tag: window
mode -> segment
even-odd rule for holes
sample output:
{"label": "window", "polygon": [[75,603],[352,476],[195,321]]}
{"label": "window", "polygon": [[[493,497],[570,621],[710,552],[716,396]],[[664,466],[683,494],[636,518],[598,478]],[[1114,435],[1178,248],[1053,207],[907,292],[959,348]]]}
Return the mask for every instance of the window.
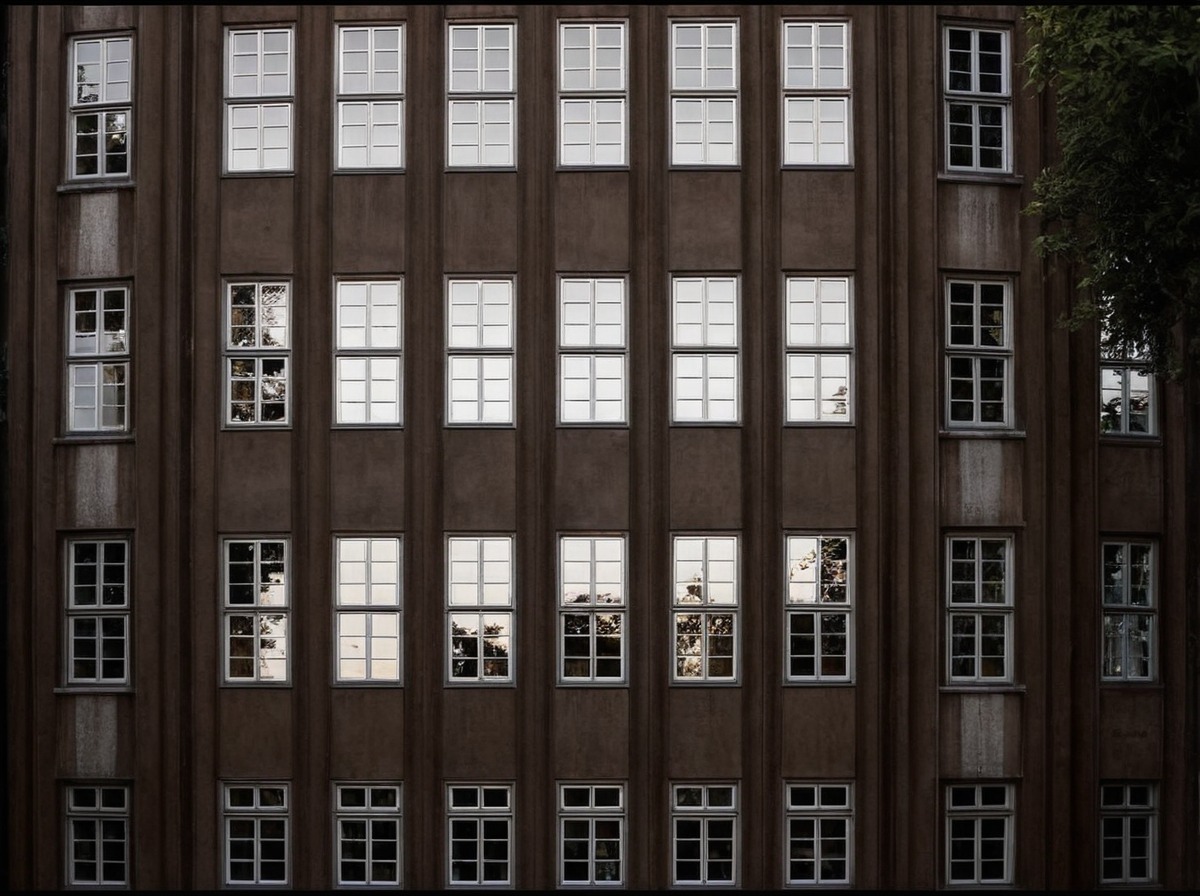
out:
{"label": "window", "polygon": [[621,536],[565,536],[560,538],[560,682],[565,683],[618,683],[625,681],[625,539]]}
{"label": "window", "polygon": [[483,537],[455,536],[448,539],[447,599],[448,649],[448,680],[452,683],[510,683],[514,680],[512,664],[515,612],[513,577],[513,538],[509,536]]}
{"label": "window", "polygon": [[677,784],[672,787],[672,885],[714,885],[737,886],[737,840],[736,833],[738,813],[736,784]]}
{"label": "window", "polygon": [[129,544],[125,539],[74,540],[67,543],[68,569],[67,598],[68,652],[67,681],[69,685],[123,686],[130,683],[129,658],[130,649]]}
{"label": "window", "polygon": [[130,369],[130,298],[128,288],[119,286],[73,288],[68,294],[68,343],[67,347],[68,431],[73,433],[90,432],[124,432],[129,430],[128,386]]}
{"label": "window", "polygon": [[853,805],[851,798],[851,785],[847,783],[804,782],[786,784],[786,817],[787,859],[785,883],[789,886],[818,885],[850,885],[851,875]]}
{"label": "window", "polygon": [[384,886],[399,887],[401,883],[401,831],[402,809],[400,786],[393,784],[355,784],[336,784],[336,819],[335,836],[337,847],[335,878],[338,886]]}
{"label": "window", "polygon": [[516,24],[449,25],[448,143],[448,165],[452,168],[510,168],[515,166],[515,116],[516,112],[515,51]]}
{"label": "window", "polygon": [[572,783],[559,785],[560,870],[559,883],[562,887],[585,886],[608,886],[619,887],[624,884],[624,786],[620,784],[592,784]]}
{"label": "window", "polygon": [[671,85],[672,165],[731,166],[739,163],[737,22],[685,22],[671,23]]}
{"label": "window", "polygon": [[69,785],[66,790],[66,843],[68,852],[66,880],[69,886],[90,886],[124,887],[129,885],[129,839],[130,803],[128,787],[121,785],[81,785]]}
{"label": "window", "polygon": [[560,301],[559,359],[560,371],[559,422],[566,424],[626,424],[626,339],[625,280],[621,278],[563,277],[559,279]]}
{"label": "window", "polygon": [[1011,425],[1010,402],[1010,365],[1012,356],[1009,287],[1006,282],[950,280],[947,284],[947,417],[949,427],[1006,427]]}
{"label": "window", "polygon": [[404,29],[402,25],[342,26],[338,29],[337,165],[339,169],[403,168],[404,162]]}
{"label": "window", "polygon": [[626,27],[624,23],[560,22],[559,91],[559,164],[565,167],[622,166],[626,164],[627,91],[626,76]]}
{"label": "window", "polygon": [[227,285],[226,373],[227,385],[226,423],[232,425],[286,425],[289,421],[288,385],[289,355],[289,284],[282,282],[235,282]]}
{"label": "window", "polygon": [[335,603],[337,642],[337,681],[345,683],[399,683],[401,674],[402,626],[402,541],[395,537],[339,537],[335,539],[336,563],[336,584]]}
{"label": "window", "polygon": [[1013,603],[1011,589],[1011,540],[1005,537],[952,537],[948,539],[947,596],[948,621],[947,626],[949,679],[951,683],[970,683],[1005,682],[1011,680],[1011,636]]}
{"label": "window", "polygon": [[1102,783],[1100,789],[1100,840],[1101,856],[1100,879],[1102,884],[1141,884],[1154,882],[1157,874],[1157,786],[1147,783]]}
{"label": "window", "polygon": [[290,28],[232,29],[228,32],[225,91],[226,111],[226,172],[231,173],[287,172],[292,170],[293,34]]}
{"label": "window", "polygon": [[672,609],[674,642],[673,682],[734,682],[737,677],[737,611],[739,600],[738,561],[738,541],[736,536],[675,536],[673,562],[675,583]]}
{"label": "window", "polygon": [[786,422],[791,423],[851,423],[851,354],[853,339],[850,277],[789,276],[786,280],[786,351],[787,401]]}
{"label": "window", "polygon": [[739,418],[739,360],[738,279],[734,277],[704,276],[674,276],[672,280],[673,422],[710,422],[737,423]]}
{"label": "window", "polygon": [[1155,674],[1155,640],[1156,582],[1153,544],[1145,542],[1104,542],[1102,546],[1103,578],[1102,586],[1103,618],[1102,679],[1116,681],[1151,681]]}
{"label": "window", "polygon": [[224,611],[225,665],[225,683],[289,683],[288,648],[289,599],[287,573],[287,543],[283,540],[229,540],[224,543],[226,569]]}
{"label": "window", "polygon": [[1013,809],[1011,786],[1003,784],[958,784],[947,787],[947,857],[946,872],[948,884],[1007,884],[1011,882]]}
{"label": "window", "polygon": [[950,27],[945,30],[945,98],[946,168],[951,172],[1006,173],[1011,172],[1010,123],[1011,88],[1010,84],[1009,35],[1006,31]]}
{"label": "window", "polygon": [[488,279],[448,280],[448,354],[447,358],[448,422],[452,424],[513,424],[514,310],[514,284],[512,280]]}
{"label": "window", "polygon": [[479,785],[453,784],[448,787],[449,886],[506,886],[512,883],[511,859],[513,822],[512,789],[510,785]]}
{"label": "window", "polygon": [[336,286],[336,422],[340,425],[400,425],[402,421],[402,280],[339,281]]}
{"label": "window", "polygon": [[852,676],[852,623],[849,537],[828,535],[792,535],[787,537],[786,613],[787,617],[786,679],[790,682],[850,681]]}
{"label": "window", "polygon": [[1155,378],[1144,365],[1145,359],[1137,347],[1118,343],[1104,334],[1101,343],[1100,382],[1100,431],[1103,436],[1152,436],[1156,435]]}
{"label": "window", "polygon": [[784,133],[783,160],[785,165],[846,165],[850,163],[850,71],[849,22],[783,22],[783,87]]}
{"label": "window", "polygon": [[132,100],[132,36],[119,36],[76,38],[71,41],[69,79],[73,84],[70,105],[70,179],[91,179],[109,177],[128,177],[130,173],[130,139]]}
{"label": "window", "polygon": [[288,831],[289,814],[288,785],[280,783],[262,784],[224,784],[225,884],[231,886],[250,884],[287,885],[289,878]]}

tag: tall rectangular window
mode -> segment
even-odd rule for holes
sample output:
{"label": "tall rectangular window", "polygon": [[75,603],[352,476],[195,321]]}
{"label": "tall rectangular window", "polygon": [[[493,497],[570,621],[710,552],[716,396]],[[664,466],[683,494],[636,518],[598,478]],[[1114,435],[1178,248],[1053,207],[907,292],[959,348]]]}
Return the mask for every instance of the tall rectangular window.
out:
{"label": "tall rectangular window", "polygon": [[225,575],[224,624],[225,683],[286,684],[289,680],[289,656],[288,647],[290,607],[287,568],[287,541],[280,539],[229,539],[224,542]]}
{"label": "tall rectangular window", "polygon": [[672,276],[672,315],[673,423],[691,423],[702,422],[735,423],[739,421],[739,279],[731,276]]}
{"label": "tall rectangular window", "polygon": [[853,825],[852,785],[848,783],[832,782],[799,782],[786,784],[785,821],[788,853],[786,863],[785,884],[789,886],[819,886],[848,885],[852,883]]}
{"label": "tall rectangular window", "polygon": [[739,164],[739,97],[738,28],[736,22],[675,21],[671,23],[671,165],[732,166]]}
{"label": "tall rectangular window", "polygon": [[238,783],[224,784],[223,817],[225,857],[225,886],[260,885],[288,885],[290,876],[289,847],[289,786],[284,783]]}
{"label": "tall rectangular window", "polygon": [[674,592],[672,606],[674,653],[672,680],[676,682],[734,682],[738,676],[737,627],[739,599],[738,536],[706,536],[676,535],[673,540]]}
{"label": "tall rectangular window", "polygon": [[566,167],[622,166],[626,164],[627,94],[626,71],[626,25],[622,22],[586,22],[560,21],[559,29],[559,164]]}
{"label": "tall rectangular window", "polygon": [[560,844],[559,884],[562,888],[596,886],[621,887],[625,882],[625,813],[624,784],[563,783],[559,785],[559,808],[558,813]]}
{"label": "tall rectangular window", "polygon": [[1121,343],[1105,334],[1101,336],[1100,357],[1100,433],[1106,436],[1153,436],[1157,434],[1155,377],[1147,368],[1145,359],[1137,347]]}
{"label": "tall rectangular window", "polygon": [[945,97],[944,101],[946,170],[952,172],[1011,173],[1011,98],[1009,32],[1000,30],[948,27],[945,31]]}
{"label": "tall rectangular window", "polygon": [[234,282],[226,285],[225,363],[226,367],[226,424],[233,426],[256,425],[280,426],[289,424],[289,404],[288,395],[290,347],[289,310],[289,284],[285,282]]}
{"label": "tall rectangular window", "polygon": [[1013,810],[1012,786],[1004,784],[957,784],[946,787],[946,882],[950,885],[1006,885],[1012,882]]}
{"label": "tall rectangular window", "polygon": [[1008,537],[949,537],[947,541],[947,648],[948,680],[952,683],[1008,682],[1012,680],[1011,637],[1013,616],[1011,541]]}
{"label": "tall rectangular window", "polygon": [[850,681],[852,677],[852,592],[849,536],[840,535],[789,535],[787,539],[786,626],[786,681],[793,682]]}
{"label": "tall rectangular window", "polygon": [[560,298],[559,311],[559,422],[566,424],[621,424],[627,422],[626,403],[626,336],[625,279],[618,277],[588,277],[562,276],[559,281]]}
{"label": "tall rectangular window", "polygon": [[336,586],[335,596],[337,681],[345,683],[399,683],[401,676],[402,638],[402,594],[403,590],[402,541],[396,537],[362,537],[342,536],[335,539],[336,567]]}
{"label": "tall rectangular window", "polygon": [[1157,823],[1157,788],[1155,784],[1142,782],[1134,783],[1102,782],[1100,789],[1100,880],[1102,884],[1148,884],[1156,881],[1158,844]]}
{"label": "tall rectangular window", "polygon": [[121,286],[74,288],[68,292],[67,377],[68,404],[67,431],[72,433],[95,432],[124,432],[129,430],[129,399],[131,314],[129,288]]}
{"label": "tall rectangular window", "polygon": [[293,64],[293,30],[289,27],[254,29],[229,29],[227,33],[225,87],[226,124],[226,145],[225,164],[227,173],[286,172],[292,171],[292,121],[294,97]]}
{"label": "tall rectangular window", "polygon": [[404,25],[340,26],[338,30],[337,129],[337,168],[342,169],[401,169],[404,164]]}
{"label": "tall rectangular window", "polygon": [[786,422],[791,423],[852,423],[851,382],[853,335],[851,281],[848,277],[788,276],[785,283],[786,399]]}
{"label": "tall rectangular window", "polygon": [[448,885],[452,887],[465,886],[509,886],[512,882],[512,867],[514,816],[512,785],[450,784],[447,795],[448,833]]}
{"label": "tall rectangular window", "polygon": [[507,279],[454,279],[447,282],[447,398],[449,423],[474,425],[489,424],[511,425],[514,421],[513,405],[514,333],[514,281]]}
{"label": "tall rectangular window", "polygon": [[515,166],[516,96],[516,24],[452,24],[448,30],[448,135],[447,142],[448,164],[449,168],[510,168]]}
{"label": "tall rectangular window", "polygon": [[365,783],[335,784],[335,840],[337,852],[335,866],[335,883],[341,887],[369,886],[394,888],[402,885],[401,840],[402,807],[400,786],[395,784]]}
{"label": "tall rectangular window", "polygon": [[340,280],[336,286],[336,422],[340,425],[375,426],[400,425],[402,421],[402,402],[403,282],[399,279],[389,280]]}
{"label": "tall rectangular window", "polygon": [[452,536],[447,543],[447,592],[448,682],[453,683],[503,684],[513,682],[513,651],[515,632],[515,604],[512,536],[477,537],[469,536]]}
{"label": "tall rectangular window", "polygon": [[737,831],[739,808],[737,802],[737,786],[733,784],[674,784],[672,788],[671,826],[672,832],[672,886],[696,885],[737,887],[738,879],[738,854]]}
{"label": "tall rectangular window", "polygon": [[67,543],[67,619],[68,633],[67,684],[74,685],[124,686],[130,684],[130,581],[129,542],[125,539],[104,539],[100,540],[72,540]]}
{"label": "tall rectangular window", "polygon": [[122,785],[93,785],[77,784],[66,787],[66,812],[67,884],[72,887],[126,887],[130,885],[129,848],[130,802],[129,787]]}
{"label": "tall rectangular window", "polygon": [[1155,677],[1155,645],[1156,585],[1154,546],[1151,542],[1106,542],[1102,544],[1102,577],[1103,626],[1102,679],[1112,681],[1149,681]]}
{"label": "tall rectangular window", "polygon": [[783,122],[783,165],[849,165],[851,160],[850,86],[850,27],[848,22],[793,21],[782,24]]}
{"label": "tall rectangular window", "polygon": [[125,178],[130,175],[131,121],[133,82],[132,37],[127,35],[81,37],[70,40],[70,81],[72,85],[70,107],[70,179]]}
{"label": "tall rectangular window", "polygon": [[626,641],[625,540],[623,536],[562,536],[559,543],[559,568],[560,682],[582,684],[617,683],[625,681]]}
{"label": "tall rectangular window", "polygon": [[1010,289],[1008,282],[949,280],[946,285],[947,293],[946,329],[947,423],[950,428],[998,428],[1012,426],[1011,390],[1012,336]]}

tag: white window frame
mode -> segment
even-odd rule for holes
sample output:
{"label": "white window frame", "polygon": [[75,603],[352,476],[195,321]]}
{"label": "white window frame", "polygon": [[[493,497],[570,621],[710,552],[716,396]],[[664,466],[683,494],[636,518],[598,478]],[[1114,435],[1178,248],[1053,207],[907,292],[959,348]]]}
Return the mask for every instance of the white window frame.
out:
{"label": "white window frame", "polygon": [[127,888],[131,880],[130,850],[131,812],[130,787],[126,784],[102,783],[69,783],[65,789],[65,865],[64,880],[70,888]]}
{"label": "white window frame", "polygon": [[[943,34],[945,171],[955,173],[1006,175],[1012,173],[1012,133],[1011,34],[1008,30],[951,24],[945,27]],[[998,135],[1001,146],[985,145],[984,133]],[[966,47],[952,46],[952,41],[959,42],[964,35],[968,38]],[[999,50],[981,44],[990,43],[999,38]],[[970,155],[969,162],[960,156],[964,147]],[[991,71],[993,62],[997,58],[999,71]]]}
{"label": "white window frame", "polygon": [[784,167],[852,166],[851,75],[851,26],[848,20],[786,20],[781,23],[781,54],[782,100],[781,153]]}
{"label": "white window frame", "polygon": [[225,283],[225,315],[224,420],[227,427],[286,427],[290,425],[290,342],[290,282],[285,280],[254,281],[238,280]]}
{"label": "white window frame", "polygon": [[[290,540],[283,537],[261,536],[232,536],[222,539],[223,592],[222,625],[223,681],[225,685],[251,685],[282,686],[290,684],[291,652],[289,648],[291,615],[290,588]],[[253,653],[248,656],[239,656],[233,646],[252,639]],[[234,672],[235,660],[252,660],[253,673]],[[235,574],[236,566],[250,566],[249,577]],[[248,559],[244,556],[247,546],[252,550]],[[244,624],[247,619],[251,623],[248,630]],[[239,670],[246,665],[242,662],[237,664]]]}
{"label": "white window frame", "polygon": [[[948,684],[1002,684],[1013,682],[1014,648],[1014,542],[1011,535],[957,533],[946,537],[945,595],[946,611],[946,675]],[[1003,653],[986,650],[984,641],[993,642],[998,636],[1003,642]],[[956,555],[956,548],[970,545],[972,556]],[[997,659],[1003,664],[999,674],[989,671]],[[998,561],[992,551],[1002,546],[1004,556]],[[998,570],[1003,579],[998,583],[993,579]],[[964,671],[964,663],[970,663],[970,671]],[[985,546],[990,554],[984,557]],[[998,622],[1001,631],[994,630]]]}
{"label": "white window frame", "polygon": [[559,386],[558,419],[560,425],[596,426],[600,425],[623,426],[628,424],[627,282],[624,277],[577,276],[559,275]]}
{"label": "white window frame", "polygon": [[[739,21],[735,20],[678,19],[670,21],[670,79],[671,167],[738,167],[740,163],[740,133],[739,92],[740,74]],[[724,49],[724,44],[713,45],[712,39],[721,29],[731,29],[731,57],[727,66],[713,61],[714,51]],[[688,30],[699,28],[698,45],[681,46],[680,40]],[[716,126],[725,124],[730,128],[729,140],[715,140],[712,135]],[[698,127],[699,139],[686,139],[686,131]],[[685,51],[698,50],[698,58],[680,58],[694,55]],[[689,72],[699,72],[697,77],[685,76]]]}
{"label": "white window frame", "polygon": [[1102,885],[1143,885],[1157,882],[1158,872],[1158,785],[1151,782],[1115,782],[1102,781],[1100,786],[1099,881]]}
{"label": "white window frame", "polygon": [[[1011,280],[949,277],[945,285],[945,342],[946,350],[945,417],[947,429],[1000,429],[1013,427],[1013,288]],[[971,323],[962,322],[957,315],[967,304],[969,290]],[[1001,419],[994,419],[994,413],[984,411],[998,404],[1001,408]],[[969,386],[969,396],[965,397],[959,391],[964,383]],[[968,407],[971,413],[969,419],[956,408]],[[998,383],[1002,394],[998,402],[993,393]],[[998,309],[1000,316],[998,324],[994,316]],[[991,313],[992,320],[984,319]],[[997,291],[1001,300],[996,302]]]}
{"label": "white window frame", "polygon": [[511,427],[515,421],[515,390],[516,283],[512,277],[472,278],[455,277],[446,279],[446,425],[476,427],[498,426]]}
{"label": "white window frame", "polygon": [[[371,887],[397,888],[403,886],[403,792],[400,783],[382,782],[334,782],[334,885],[340,887]],[[348,879],[344,873],[350,862],[364,870],[360,878]],[[387,865],[394,866],[394,874],[386,874]]]}
{"label": "white window frame", "polygon": [[[514,880],[515,842],[515,822],[514,789],[511,784],[458,782],[447,784],[446,797],[447,824],[446,875],[446,888],[476,887],[511,887]],[[499,842],[504,843],[504,859],[495,859],[495,850],[486,847]],[[472,877],[455,877],[457,865],[460,874],[470,868],[475,871]],[[501,826],[505,833],[503,840],[488,836]],[[455,846],[461,844],[471,844],[463,849],[463,855],[455,856]],[[491,875],[489,866],[499,869],[501,876]],[[468,837],[472,825],[475,833]]]}
{"label": "white window frame", "polygon": [[334,383],[335,425],[350,427],[387,427],[403,425],[403,395],[404,385],[403,346],[404,317],[403,308],[403,278],[362,280],[347,278],[335,282],[335,338]]}
{"label": "white window frame", "polygon": [[[446,158],[448,169],[512,169],[516,167],[517,109],[517,26],[515,22],[490,21],[477,23],[455,23],[447,25],[447,70]],[[507,53],[507,64],[497,67],[491,67],[489,56],[486,49],[503,50]],[[507,32],[505,47],[488,47],[488,37]],[[461,61],[473,52],[475,62],[459,66]],[[476,37],[473,47],[464,46],[472,31]],[[489,150],[497,147],[501,149],[494,159],[488,156]],[[488,74],[495,74],[494,83],[489,83]],[[456,38],[465,44],[456,49]],[[473,158],[463,154],[473,149]]]}
{"label": "white window frame", "polygon": [[672,315],[672,424],[739,424],[741,409],[740,304],[740,277],[733,275],[692,275],[676,274],[671,277]]}
{"label": "white window frame", "polygon": [[127,179],[132,176],[132,112],[134,85],[134,38],[132,34],[78,36],[70,40],[68,82],[70,86],[68,139],[68,180]]}
{"label": "white window frame", "polygon": [[339,25],[337,31],[336,166],[338,170],[403,170],[405,142],[405,25],[399,23],[372,25]]}
{"label": "white window frame", "polygon": [[786,391],[785,423],[790,424],[828,424],[849,425],[854,422],[854,306],[853,277],[847,276],[797,275],[787,275],[784,282],[784,323]]}
{"label": "white window frame", "polygon": [[[728,782],[716,783],[679,782],[671,784],[671,886],[738,887],[740,879],[740,808],[737,783]],[[689,876],[684,874],[683,862],[696,866],[696,874]],[[713,847],[728,844],[729,856],[723,856]],[[698,855],[690,855],[694,850],[681,848],[695,841]],[[729,863],[728,878],[720,873],[720,866]]]}
{"label": "white window frame", "polygon": [[[1125,539],[1103,539],[1101,546],[1101,596],[1102,610],[1101,679],[1106,682],[1148,682],[1157,679],[1157,616],[1158,596],[1157,543],[1151,540]],[[1140,658],[1133,646],[1141,643]],[[1139,582],[1135,582],[1135,570],[1141,574]]]}
{"label": "white window frame", "polygon": [[[801,684],[834,682],[849,683],[854,679],[854,614],[853,538],[848,533],[793,533],[786,534],[785,619],[784,679],[788,684]],[[806,660],[811,660],[811,671],[803,670]],[[840,641],[841,653],[835,649]]]}
{"label": "white window frame", "polygon": [[[223,874],[225,886],[232,887],[248,885],[287,886],[290,882],[290,805],[289,784],[282,782],[225,781],[222,786],[222,834],[224,859]],[[250,855],[246,858],[234,857],[235,833],[241,834],[235,842],[250,844]],[[234,861],[250,864],[251,876],[234,877]],[[282,857],[264,854],[268,845],[282,844]],[[282,865],[282,873],[269,876],[275,865]],[[263,869],[269,861],[272,869]]]}
{"label": "white window frame", "polygon": [[[626,847],[625,784],[615,782],[572,782],[559,782],[558,792],[558,883],[560,888],[592,887],[603,888],[619,888],[624,886],[626,877]],[[569,875],[568,868],[575,872]]]}
{"label": "white window frame", "polygon": [[[564,168],[628,167],[628,125],[627,72],[628,30],[626,21],[601,21],[559,20],[558,90],[558,165]],[[601,36],[620,35],[616,45],[600,42]],[[617,66],[611,65],[614,48],[617,56]],[[584,38],[583,42],[568,42],[568,38]],[[574,153],[574,147],[587,148]],[[586,64],[579,58],[585,55]]]}
{"label": "white window frame", "polygon": [[[945,791],[945,884],[950,887],[990,885],[1007,885],[1012,883],[1015,814],[1012,785],[1000,782],[960,783],[947,784]],[[982,855],[985,841],[993,843],[1001,841],[1002,854],[1000,874],[995,873],[996,859],[984,859]],[[956,859],[955,843],[970,843],[971,858],[967,860]],[[956,862],[961,875],[963,862],[970,862],[970,875],[954,877]],[[996,826],[997,821],[1002,829],[997,837]]]}
{"label": "white window frame", "polygon": [[[672,663],[671,684],[736,684],[740,676],[740,539],[736,534],[712,533],[680,533],[673,536],[672,545],[673,592],[671,611]],[[729,632],[714,630],[714,626],[724,626],[727,621]],[[728,640],[728,650],[722,650],[720,646]]]}
{"label": "white window frame", "polygon": [[[784,882],[785,887],[850,886],[853,882],[854,834],[854,799],[852,782],[832,780],[785,781],[784,796],[784,853],[785,859]],[[836,847],[838,843],[842,844],[840,856]],[[809,865],[812,871],[805,873]]]}
{"label": "white window frame", "polygon": [[[446,538],[446,682],[450,685],[512,685],[515,680],[516,613],[515,590],[515,537],[511,535],[478,535],[456,534]],[[501,625],[504,634],[488,634],[488,625]],[[460,647],[471,645],[475,653],[457,652],[456,644]]]}
{"label": "white window frame", "polygon": [[402,682],[403,658],[403,583],[404,549],[402,536],[347,534],[334,537],[335,680],[340,684],[365,685],[379,684],[397,685]]}
{"label": "white window frame", "polygon": [[[130,398],[132,315],[131,291],[128,286],[113,284],[74,287],[68,290],[66,310],[66,431],[73,434],[94,433],[122,433],[130,431]],[[113,329],[114,316],[120,325]]]}
{"label": "white window frame", "polygon": [[[66,684],[73,687],[124,688],[132,682],[131,657],[132,635],[131,602],[131,543],[127,537],[68,538],[65,546],[66,568]],[[88,548],[94,550],[94,560],[80,558],[78,551]],[[108,669],[112,664],[119,664],[119,670]],[[91,675],[84,671],[90,665]],[[82,649],[86,643],[91,651]]]}
{"label": "white window frame", "polygon": [[[627,682],[627,576],[626,571],[627,541],[624,535],[597,534],[593,535],[560,535],[558,563],[559,602],[558,625],[558,683],[565,685],[621,684]],[[611,645],[615,642],[617,655],[601,651],[601,644]],[[601,626],[611,627],[615,623],[617,635],[599,633]],[[586,665],[586,673],[573,674],[579,665]]]}
{"label": "white window frame", "polygon": [[[225,30],[225,174],[291,173],[293,169],[294,134],[293,119],[295,80],[295,50],[294,31],[291,26],[231,27]],[[279,46],[280,36],[287,38],[284,47]],[[246,46],[253,36],[255,47]],[[278,70],[281,60],[283,71]]]}
{"label": "white window frame", "polygon": [[[1121,344],[1104,332],[1101,336],[1100,349],[1100,434],[1105,437],[1156,438],[1158,434],[1156,377],[1146,367],[1146,360],[1137,347]],[[1145,408],[1135,415],[1132,411],[1140,405]],[[1145,421],[1135,424],[1135,418]]]}

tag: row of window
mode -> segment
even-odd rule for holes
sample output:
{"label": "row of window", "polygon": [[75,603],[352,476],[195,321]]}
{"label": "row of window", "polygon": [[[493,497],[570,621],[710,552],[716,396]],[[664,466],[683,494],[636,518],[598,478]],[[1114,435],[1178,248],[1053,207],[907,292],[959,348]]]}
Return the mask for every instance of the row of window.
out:
{"label": "row of window", "polygon": [[[783,885],[788,886],[850,885],[853,881],[854,830],[853,783],[844,781],[804,781],[784,783]],[[617,782],[566,782],[558,784],[557,871],[559,887],[623,886],[628,882],[626,786]],[[334,886],[403,886],[402,785],[395,782],[335,783],[333,828]],[[737,887],[740,867],[739,792],[735,782],[675,782],[670,785],[671,884]],[[1014,785],[1002,782],[960,782],[945,786],[944,874],[947,885],[1014,883]],[[512,783],[462,783],[446,785],[446,886],[514,886],[514,839],[517,829]],[[290,785],[285,782],[225,782],[222,806],[223,878],[225,886],[291,884]],[[70,886],[130,884],[130,790],[126,785],[76,785],[67,787],[67,873]],[[1100,784],[1099,879],[1102,884],[1153,883],[1157,876],[1157,785],[1149,782],[1108,782]]]}
{"label": "row of window", "polygon": [[[628,682],[629,606],[626,539],[625,535],[560,535],[558,547],[557,679],[560,684],[619,685]],[[513,535],[455,536],[446,539],[444,680],[449,684],[511,684],[514,680],[517,590]],[[784,680],[789,683],[853,681],[855,582],[851,536],[843,534],[790,534],[785,539],[787,570],[782,585]],[[333,628],[336,682],[399,684],[402,679],[403,609],[403,543],[398,536],[344,536],[334,538]],[[732,533],[673,536],[671,624],[672,682],[737,683],[740,669],[740,538]],[[1011,536],[953,536],[946,540],[946,683],[1004,683],[1013,681],[1014,568]],[[225,539],[222,613],[223,681],[233,684],[287,684],[290,680],[291,609],[289,540],[274,537]],[[130,542],[125,538],[67,541],[68,686],[127,686],[130,682]],[[1102,679],[1144,681],[1155,678],[1157,593],[1153,542],[1107,541],[1102,544]]]}
{"label": "row of window", "polygon": [[[627,22],[559,22],[557,68],[557,161],[562,168],[628,166],[630,103]],[[779,40],[781,159],[784,166],[849,166],[852,162],[851,26],[846,21],[783,21]],[[446,25],[446,167],[511,169],[516,166],[517,102],[517,24],[499,22]],[[737,166],[740,161],[739,21],[676,20],[670,24],[670,163],[679,166]],[[405,141],[405,25],[338,25],[334,74],[337,170],[403,170]],[[293,27],[227,28],[225,54],[225,171],[229,173],[292,172],[296,57]],[[1006,30],[947,27],[944,34],[945,169],[958,172],[1006,173],[1011,171],[1010,33]],[[133,36],[82,36],[70,42],[71,179],[129,176],[133,95]]]}

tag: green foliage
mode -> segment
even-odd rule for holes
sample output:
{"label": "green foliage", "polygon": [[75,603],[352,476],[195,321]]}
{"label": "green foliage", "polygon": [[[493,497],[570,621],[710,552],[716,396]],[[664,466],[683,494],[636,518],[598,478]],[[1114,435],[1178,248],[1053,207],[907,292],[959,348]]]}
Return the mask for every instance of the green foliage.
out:
{"label": "green foliage", "polygon": [[1046,225],[1036,247],[1044,257],[1078,265],[1080,297],[1068,321],[1073,327],[1097,318],[1115,342],[1141,348],[1154,372],[1178,378],[1188,363],[1200,363],[1200,6],[1062,6],[1027,6],[1024,16],[1031,44],[1023,61],[1031,86],[1052,96],[1057,116],[1058,161],[1038,175],[1027,214],[1040,216]]}

